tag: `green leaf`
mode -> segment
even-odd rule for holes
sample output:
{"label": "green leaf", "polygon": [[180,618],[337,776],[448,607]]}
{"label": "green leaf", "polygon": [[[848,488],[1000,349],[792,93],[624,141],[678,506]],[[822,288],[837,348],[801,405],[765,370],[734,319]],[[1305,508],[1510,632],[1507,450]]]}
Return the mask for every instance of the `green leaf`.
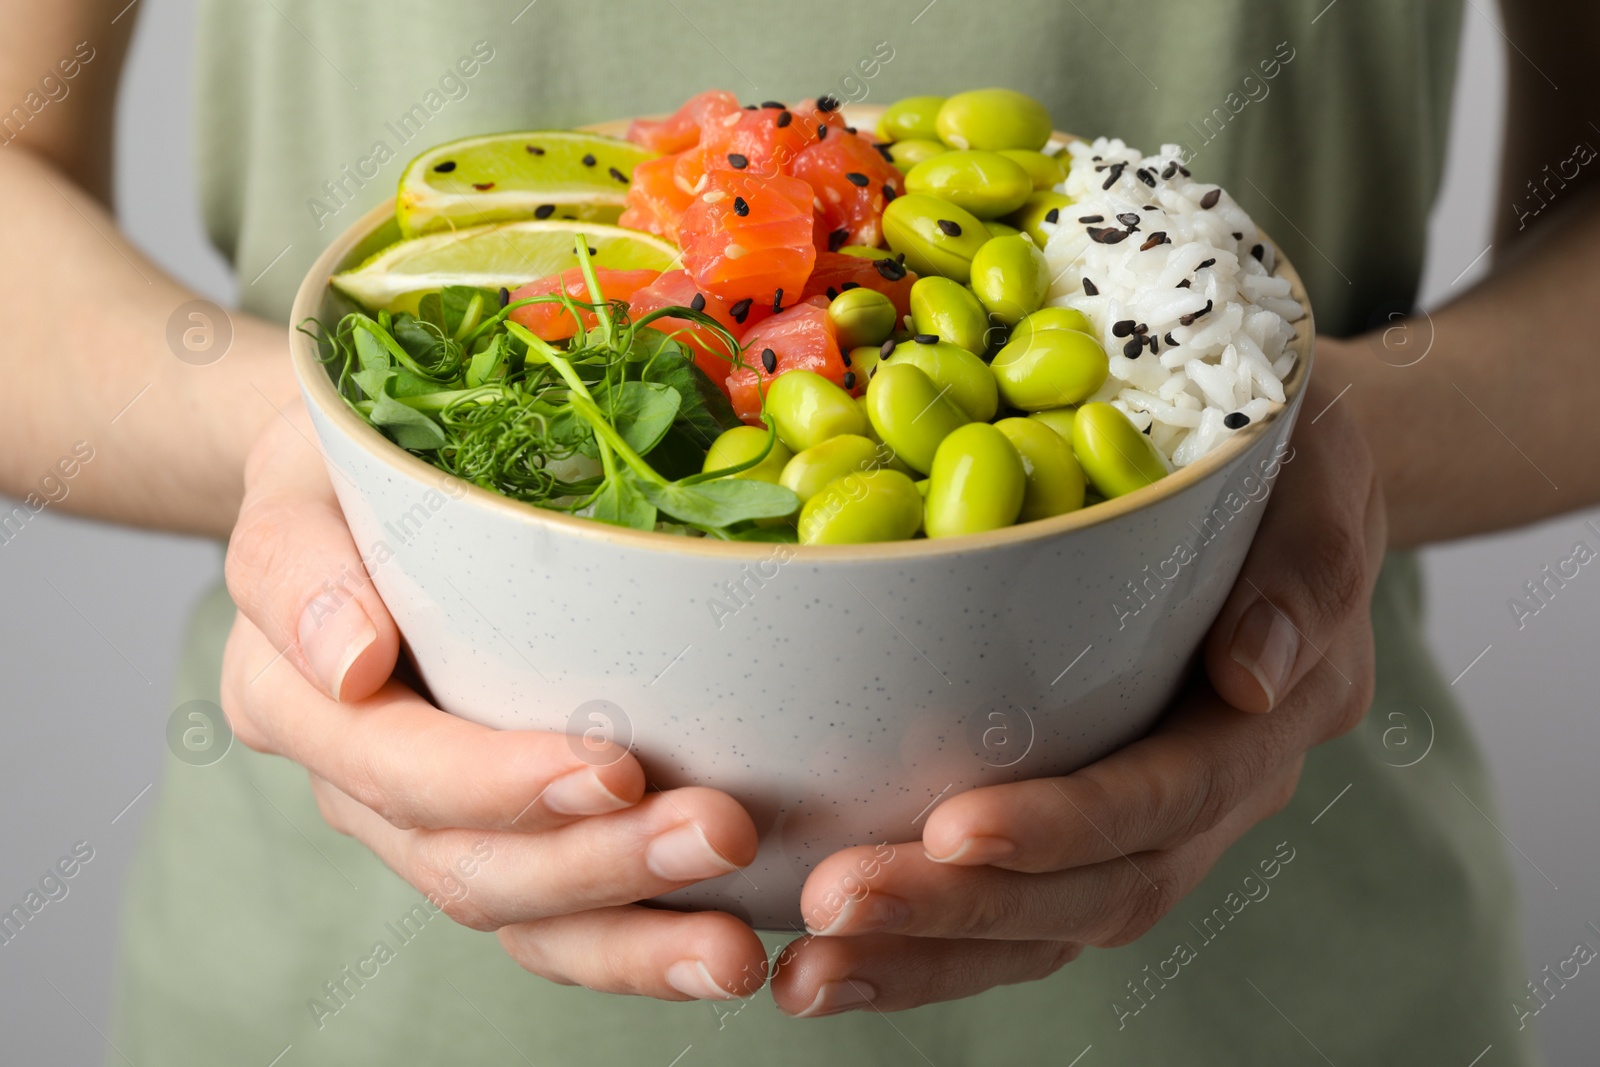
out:
{"label": "green leaf", "polygon": [[398,401],[385,392],[375,398],[369,419],[373,425],[381,428],[401,447],[417,451],[425,451],[440,448],[448,439],[443,429],[428,415]]}
{"label": "green leaf", "polygon": [[460,341],[472,332],[486,316],[498,310],[498,295],[476,287],[464,286],[447,286],[440,293],[442,316],[441,325],[446,336]]}
{"label": "green leaf", "polygon": [[440,293],[435,292],[426,294],[420,297],[417,318],[433,325],[443,332],[445,328],[445,321],[441,297]]}
{"label": "green leaf", "polygon": [[678,416],[681,398],[677,390],[662,384],[633,381],[617,384],[595,392],[595,401],[607,416],[612,425],[635,452],[643,455],[655,448]]}
{"label": "green leaf", "polygon": [[662,486],[644,484],[639,487],[645,496],[663,512],[684,522],[708,527],[724,527],[748,520],[787,517],[800,507],[799,497],[785,486],[752,479],[729,478],[692,485],[673,483]]}
{"label": "green leaf", "polygon": [[[662,337],[668,347],[660,348],[641,371],[641,380],[670,386],[677,391],[682,399],[679,417],[690,429],[704,451],[723,432],[740,424],[727,397],[716,386],[681,350],[675,343]],[[639,334],[657,333],[651,330],[639,330]]]}
{"label": "green leaf", "polygon": [[368,328],[357,328],[353,330],[354,345],[359,365],[364,370],[390,370],[395,362],[391,352]]}
{"label": "green leaf", "polygon": [[751,524],[749,527],[729,532],[725,535],[728,540],[744,542],[783,543],[794,544],[799,542],[796,528],[790,525],[764,526]]}
{"label": "green leaf", "polygon": [[364,369],[354,373],[350,376],[360,388],[365,397],[375,401],[387,394],[389,382],[396,375],[392,369],[384,368],[382,369]]}
{"label": "green leaf", "polygon": [[675,480],[699,473],[703,465],[707,447],[700,438],[680,417],[669,429],[656,446],[646,457],[652,467],[666,479]]}
{"label": "green leaf", "polygon": [[590,517],[611,524],[639,530],[654,530],[657,518],[657,509],[642,491],[643,486],[628,468],[619,468],[604,485],[589,509]]}
{"label": "green leaf", "polygon": [[482,385],[492,377],[504,377],[503,367],[498,374],[495,374],[506,354],[507,339],[503,334],[496,336],[481,350],[473,355],[465,374],[466,383],[470,388]]}

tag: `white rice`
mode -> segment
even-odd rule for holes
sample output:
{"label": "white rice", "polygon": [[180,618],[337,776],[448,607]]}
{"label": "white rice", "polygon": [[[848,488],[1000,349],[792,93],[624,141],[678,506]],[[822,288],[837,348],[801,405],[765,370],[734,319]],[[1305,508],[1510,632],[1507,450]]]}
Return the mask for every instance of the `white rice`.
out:
{"label": "white rice", "polygon": [[[1291,295],[1288,280],[1274,276],[1275,254],[1243,209],[1223,190],[1209,209],[1201,201],[1219,187],[1194,180],[1182,167],[1180,146],[1168,145],[1150,158],[1118,139],[1070,143],[1071,169],[1059,191],[1074,199],[1056,224],[1042,224],[1049,237],[1043,252],[1054,276],[1047,303],[1078,309],[1089,318],[1110,357],[1110,376],[1091,401],[1108,401],[1131,417],[1176,468],[1192,463],[1235,433],[1224,422],[1236,412],[1253,422],[1276,412],[1285,400],[1282,383],[1294,366],[1295,352],[1288,347],[1306,311]],[[1133,233],[1108,243],[1091,239],[1090,230],[1126,231],[1131,227],[1118,215],[1138,215]],[[1155,338],[1156,352],[1147,342],[1134,359],[1123,354],[1135,336]],[[1118,324],[1148,327],[1135,335],[1116,336]],[[1143,251],[1140,247],[1164,232],[1167,240]],[[1086,293],[1086,278],[1098,295]]]}

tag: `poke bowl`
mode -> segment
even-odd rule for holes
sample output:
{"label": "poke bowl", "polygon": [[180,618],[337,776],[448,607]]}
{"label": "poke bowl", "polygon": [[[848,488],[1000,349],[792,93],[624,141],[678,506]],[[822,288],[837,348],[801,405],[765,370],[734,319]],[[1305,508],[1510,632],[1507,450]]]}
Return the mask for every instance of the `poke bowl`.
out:
{"label": "poke bowl", "polygon": [[[795,538],[730,539],[616,525],[514,499],[438,467],[374,426],[345,390],[324,338],[294,334],[291,357],[346,520],[430,698],[446,711],[494,728],[567,732],[580,753],[598,736],[634,752],[654,789],[703,784],[728,792],[749,810],[760,836],[759,854],[748,868],[657,898],[662,907],[723,909],[763,929],[800,928],[800,887],[817,862],[844,846],[917,840],[922,820],[938,801],[970,788],[1072,772],[1147,733],[1180,688],[1243,563],[1277,475],[1293,456],[1288,442],[1312,363],[1314,329],[1301,279],[1267,236],[1252,228],[1247,252],[1302,309],[1281,355],[1281,399],[1250,401],[1251,418],[1226,415],[1227,431],[1159,479],[1062,513],[975,532],[863,543],[796,543]],[[299,288],[292,321],[335,322],[354,305],[334,281],[401,237],[393,200],[359,218],[324,251]],[[1118,347],[1150,339],[1115,312],[1103,340]],[[882,108],[843,108],[847,123],[870,130]],[[1092,235],[1085,262],[1117,252]],[[621,135],[626,123],[594,127],[595,133]],[[1099,287],[1073,275],[1074,294]],[[1075,142],[1056,131],[1050,149]],[[1090,161],[1080,141],[1074,166]],[[1159,360],[1158,340],[1142,358]]]}

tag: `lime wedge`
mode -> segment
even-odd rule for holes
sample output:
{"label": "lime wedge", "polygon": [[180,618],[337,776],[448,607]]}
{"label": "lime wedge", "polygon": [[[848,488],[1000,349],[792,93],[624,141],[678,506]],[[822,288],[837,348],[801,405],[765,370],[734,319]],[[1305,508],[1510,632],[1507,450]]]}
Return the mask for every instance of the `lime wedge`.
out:
{"label": "lime wedge", "polygon": [[511,132],[463,139],[436,146],[411,161],[400,179],[395,212],[402,232],[406,237],[512,219],[576,219],[614,223],[621,211],[634,166],[657,154],[631,142],[596,134],[572,131]]}
{"label": "lime wedge", "polygon": [[599,223],[555,219],[494,224],[401,240],[378,252],[355,269],[333,276],[332,285],[370,310],[415,311],[421,296],[449,285],[468,285],[486,289],[511,288],[578,266],[574,235],[584,234],[596,267],[620,270],[667,270],[674,266],[680,254],[674,245],[648,234]]}

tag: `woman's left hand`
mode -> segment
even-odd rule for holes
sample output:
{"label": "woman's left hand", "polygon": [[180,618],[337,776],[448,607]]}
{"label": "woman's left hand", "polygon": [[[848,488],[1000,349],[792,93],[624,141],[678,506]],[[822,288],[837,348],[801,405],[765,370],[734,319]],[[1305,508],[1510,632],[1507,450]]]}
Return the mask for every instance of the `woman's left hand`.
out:
{"label": "woman's left hand", "polygon": [[801,907],[814,934],[792,943],[782,953],[772,989],[780,1009],[805,1018],[866,1007],[892,1011],[973,995],[993,986],[1042,979],[1073,959],[1085,945],[1110,948],[1138,939],[1201,881],[1225,850],[1255,824],[1282,809],[1293,795],[1306,750],[1352,729],[1368,711],[1375,681],[1369,602],[1387,541],[1383,502],[1368,447],[1351,413],[1312,381],[1293,440],[1294,460],[1280,477],[1242,571],[1206,642],[1205,673],[1149,736],[1069,776],[971,790],[942,802],[928,817],[921,842],[844,850],[821,862],[806,881]]}

